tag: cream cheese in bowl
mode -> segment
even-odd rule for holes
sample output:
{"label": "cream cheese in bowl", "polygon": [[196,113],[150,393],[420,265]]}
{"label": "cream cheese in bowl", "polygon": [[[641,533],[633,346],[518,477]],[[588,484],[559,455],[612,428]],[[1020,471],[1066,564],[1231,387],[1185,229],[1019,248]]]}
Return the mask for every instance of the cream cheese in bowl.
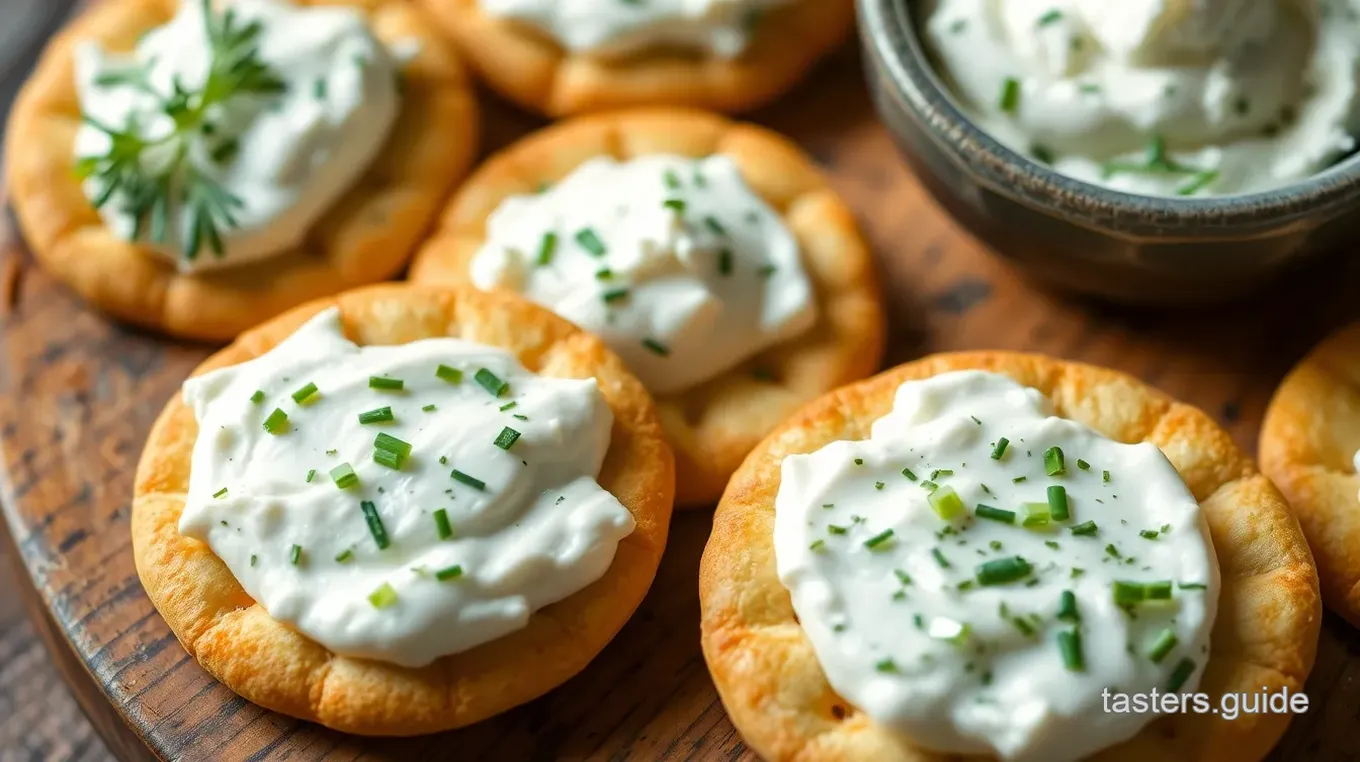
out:
{"label": "cream cheese in bowl", "polygon": [[1310,177],[1355,150],[1360,124],[1360,3],[1352,0],[935,0],[925,5],[923,36],[939,67],[977,125],[1009,147],[1074,178],[1126,192],[1160,196],[1228,195],[1270,190]]}
{"label": "cream cheese in bowl", "polygon": [[1218,602],[1219,573],[1204,514],[1172,465],[1155,445],[1118,443],[1079,423],[1056,417],[1044,396],[1003,376],[968,370],[901,385],[891,412],[874,422],[868,440],[835,442],[812,453],[785,457],[775,507],[774,541],[778,575],[832,687],[875,721],[932,750],[1050,762],[1079,759],[1137,734],[1155,715],[1104,712],[1102,692],[1194,691],[1204,670]]}
{"label": "cream cheese in bowl", "polygon": [[253,360],[188,380],[183,393],[198,422],[189,489],[179,528],[183,534],[207,543],[249,594],[275,619],[296,629],[335,653],[416,667],[524,628],[533,612],[585,588],[607,572],[620,541],[636,528],[631,513],[595,481],[609,447],[613,416],[594,379],[547,378],[528,372],[505,350],[452,338],[432,338],[394,346],[358,346],[345,337],[336,308],[319,314],[277,347]]}

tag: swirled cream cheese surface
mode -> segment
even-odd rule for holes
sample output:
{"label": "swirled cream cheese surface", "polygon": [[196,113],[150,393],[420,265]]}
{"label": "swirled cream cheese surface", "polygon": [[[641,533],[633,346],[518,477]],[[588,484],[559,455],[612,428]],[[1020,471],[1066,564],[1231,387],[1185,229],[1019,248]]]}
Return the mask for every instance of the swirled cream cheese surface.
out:
{"label": "swirled cream cheese surface", "polygon": [[745,50],[766,11],[790,0],[646,0],[639,2],[627,0],[481,0],[481,7],[488,15],[511,19],[532,25],[550,36],[567,50],[606,56],[621,56],[654,49],[676,48],[703,51],[719,58],[735,58]]}
{"label": "swirled cream cheese surface", "polygon": [[992,753],[1009,760],[1075,760],[1135,735],[1152,716],[1103,712],[1102,690],[1137,692],[1194,690],[1205,666],[1219,592],[1219,574],[1204,515],[1173,467],[1155,445],[1115,443],[1082,424],[1055,417],[1043,395],[999,375],[959,371],[901,385],[891,412],[874,423],[868,440],[834,442],[813,453],[786,457],[776,501],[775,544],[778,573],[832,686],[871,718],[931,749],[960,753]]}
{"label": "swirled cream cheese surface", "polygon": [[935,0],[926,8],[925,39],[977,125],[1005,144],[1075,178],[1132,193],[1167,196],[1220,195],[1263,191],[1304,179],[1355,150],[1360,126],[1360,2],[1349,0]]}
{"label": "swirled cream cheese surface", "polygon": [[344,336],[337,310],[322,311],[276,348],[256,359],[188,380],[183,394],[198,420],[189,489],[179,531],[208,543],[245,589],[272,616],[337,653],[416,667],[521,629],[535,610],[577,592],[606,573],[620,541],[635,528],[630,512],[594,481],[609,446],[612,414],[593,379],[558,379],[532,375],[504,350],[452,338],[428,339],[395,346],[357,346]]}
{"label": "swirled cream cheese surface", "polygon": [[81,108],[86,118],[74,140],[79,169],[97,157],[125,157],[123,172],[108,172],[111,162],[83,167],[85,191],[111,229],[124,239],[141,239],[186,271],[223,267],[258,260],[299,245],[315,221],[360,177],[382,146],[399,112],[396,59],[372,34],[360,9],[351,6],[301,7],[277,0],[234,0],[224,12],[206,12],[200,0],[185,0],[173,20],[148,32],[130,53],[111,53],[90,42],[77,48],[76,77]]}
{"label": "swirled cream cheese surface", "polygon": [[513,196],[503,201],[488,220],[486,241],[471,264],[472,279],[480,289],[505,288],[519,292],[605,339],[653,393],[674,393],[708,380],[766,348],[808,330],[817,318],[811,283],[802,265],[797,241],[776,213],[746,185],[732,159],[719,155],[697,160],[657,154],[621,162],[605,157],[589,160],[556,185],[536,195]]}

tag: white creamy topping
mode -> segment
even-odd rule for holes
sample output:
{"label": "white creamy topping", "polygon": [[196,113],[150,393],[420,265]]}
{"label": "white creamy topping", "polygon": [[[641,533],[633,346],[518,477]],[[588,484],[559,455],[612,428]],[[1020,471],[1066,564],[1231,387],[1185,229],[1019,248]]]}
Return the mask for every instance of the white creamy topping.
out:
{"label": "white creamy topping", "polygon": [[[619,541],[635,528],[630,512],[594,481],[609,447],[612,414],[594,381],[533,376],[504,350],[452,338],[428,339],[395,346],[357,346],[344,336],[337,309],[320,313],[277,347],[257,359],[187,380],[183,395],[198,419],[189,490],[179,531],[208,543],[252,597],[271,615],[337,653],[416,667],[521,629],[535,610],[577,592],[606,573]],[[361,424],[360,413],[390,408],[392,421]],[[402,446],[378,441],[382,434],[409,445],[409,453],[391,466]],[[271,433],[266,426],[277,408],[288,418]],[[402,390],[371,388],[391,378],[402,381]],[[351,468],[358,482],[341,488]]]}
{"label": "white creamy topping", "polygon": [[[1219,575],[1206,521],[1178,474],[1154,444],[1119,444],[1078,423],[1055,417],[1042,394],[996,374],[960,371],[900,386],[891,413],[874,422],[869,440],[834,442],[811,454],[786,457],[776,502],[775,545],[778,573],[832,686],[871,718],[929,748],[958,753],[993,753],[1012,760],[1075,760],[1135,735],[1152,716],[1103,712],[1101,691],[1194,690],[1204,666],[1217,605]],[[1049,487],[1064,488],[1069,518],[1050,506]],[[1045,452],[1060,447],[1064,471],[1049,477]],[[1114,598],[1117,580],[1121,595],[1152,599],[1120,606]],[[1014,512],[1014,522],[983,517],[990,511]],[[1038,523],[1049,510],[1048,525],[1022,526],[1025,516]],[[1066,590],[1075,614],[1063,614]]]}
{"label": "white creamy topping", "polygon": [[[274,0],[236,0],[230,4],[232,37],[245,41],[232,47],[208,32],[209,24],[221,30],[225,17],[221,12],[205,17],[200,0],[185,0],[173,20],[146,33],[131,54],[105,52],[92,42],[77,48],[76,77],[82,112],[105,128],[133,133],[148,145],[131,165],[152,180],[170,175],[166,188],[152,194],[168,199],[162,226],[148,208],[139,229],[134,211],[139,195],[122,184],[99,209],[106,224],[122,238],[142,238],[185,271],[230,266],[264,258],[300,245],[311,226],[357,179],[379,151],[399,111],[398,65],[391,53],[371,33],[360,8],[343,6],[299,7]],[[107,132],[86,122],[76,135],[76,157],[105,156],[113,144]],[[212,217],[224,252],[215,252],[210,235],[199,233],[200,247],[192,251],[197,209],[213,199],[222,200]],[[241,87],[238,73],[224,74],[231,62],[245,57],[265,67],[252,81],[276,80],[277,86]],[[97,174],[85,180],[84,191],[97,204],[108,184]],[[182,110],[171,105],[176,84],[189,94]],[[207,95],[210,105],[202,108],[209,80],[212,94],[237,93],[229,96]],[[199,189],[215,186],[221,195],[203,194]]]}
{"label": "white creamy topping", "polygon": [[1143,195],[1221,195],[1261,191],[1283,186],[1317,173],[1356,148],[1355,136],[1360,130],[1360,0],[935,0],[926,10],[925,38],[977,124],[1003,143],[1077,179]]}
{"label": "white creamy topping", "polygon": [[746,185],[732,159],[719,155],[698,160],[656,154],[623,162],[605,157],[585,162],[557,185],[536,195],[514,196],[504,200],[488,220],[486,241],[472,263],[472,279],[481,289],[504,288],[517,291],[605,339],[653,393],[678,392],[712,378],[762,350],[807,330],[816,321],[811,283],[801,263],[798,244],[779,216]]}
{"label": "white creamy topping", "polygon": [[481,7],[489,15],[511,19],[532,25],[550,36],[567,50],[606,56],[621,56],[659,48],[675,48],[704,51],[719,58],[735,58],[746,49],[765,12],[789,0],[480,0]]}

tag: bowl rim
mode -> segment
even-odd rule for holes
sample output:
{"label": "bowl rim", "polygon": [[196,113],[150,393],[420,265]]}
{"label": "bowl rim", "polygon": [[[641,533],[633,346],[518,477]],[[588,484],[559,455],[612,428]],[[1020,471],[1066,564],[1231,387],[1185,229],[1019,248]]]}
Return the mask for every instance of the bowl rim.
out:
{"label": "bowl rim", "polygon": [[1196,197],[1148,196],[1111,189],[1064,175],[1000,143],[971,120],[958,105],[952,92],[936,72],[918,32],[913,9],[924,0],[857,0],[859,25],[865,51],[882,74],[878,87],[890,87],[937,146],[992,191],[1088,227],[1108,228],[1134,235],[1155,235],[1164,240],[1170,232],[1187,240],[1235,238],[1255,232],[1277,232],[1283,227],[1310,228],[1360,205],[1360,153],[1307,178],[1281,187],[1244,194]]}

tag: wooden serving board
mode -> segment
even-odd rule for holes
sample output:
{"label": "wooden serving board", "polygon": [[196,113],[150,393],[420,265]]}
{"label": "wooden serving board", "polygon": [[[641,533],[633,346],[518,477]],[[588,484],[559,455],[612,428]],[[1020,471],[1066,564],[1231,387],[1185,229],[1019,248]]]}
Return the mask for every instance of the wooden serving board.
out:
{"label": "wooden serving board", "polygon": [[[679,514],[655,586],[635,617],[583,673],[542,699],[465,730],[415,739],[360,739],[261,710],[214,681],[189,658],[150,604],[135,575],[128,526],[133,473],[145,435],[158,411],[210,348],[179,344],[110,323],[92,312],[37,268],[9,226],[0,231],[0,501],[23,571],[22,593],[64,676],[110,748],[122,759],[612,759],[753,759],[721,707],[699,651],[696,571],[711,519],[708,511]],[[1171,312],[1114,310],[1042,290],[996,260],[940,211],[911,177],[871,111],[854,51],[848,49],[820,68],[810,81],[755,120],[792,135],[825,166],[859,217],[880,259],[891,316],[890,365],[944,349],[1002,348],[1038,351],[1122,369],[1216,416],[1244,448],[1254,452],[1259,419],[1274,387],[1292,362],[1327,331],[1360,313],[1360,267],[1341,257],[1291,277],[1243,305]],[[1345,759],[1360,756],[1360,633],[1328,614],[1309,691],[1314,709],[1295,720],[1272,759]],[[495,149],[540,124],[486,96],[486,132]]]}

